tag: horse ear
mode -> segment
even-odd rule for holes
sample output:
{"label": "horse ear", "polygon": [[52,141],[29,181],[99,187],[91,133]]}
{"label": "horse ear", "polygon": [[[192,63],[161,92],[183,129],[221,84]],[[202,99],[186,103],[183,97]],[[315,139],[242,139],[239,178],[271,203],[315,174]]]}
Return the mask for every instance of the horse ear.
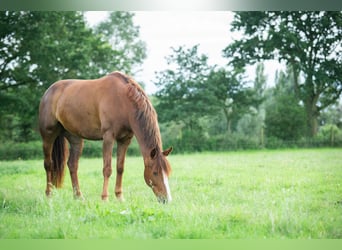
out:
{"label": "horse ear", "polygon": [[156,157],[157,153],[157,149],[155,148],[151,150],[150,155],[151,159],[154,159]]}
{"label": "horse ear", "polygon": [[172,145],[171,147],[167,149],[164,151],[163,150],[163,155],[166,156],[167,156],[172,152],[173,148]]}

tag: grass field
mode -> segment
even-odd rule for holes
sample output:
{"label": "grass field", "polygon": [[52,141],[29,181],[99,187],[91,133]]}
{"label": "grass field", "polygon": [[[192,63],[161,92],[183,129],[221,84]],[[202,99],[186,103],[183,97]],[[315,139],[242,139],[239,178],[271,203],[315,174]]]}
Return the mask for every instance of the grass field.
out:
{"label": "grass field", "polygon": [[[126,201],[120,204],[112,196],[110,202],[102,202],[100,198],[102,186],[102,159],[81,159],[79,172],[81,188],[85,197],[83,201],[73,199],[69,174],[66,175],[64,188],[55,191],[51,199],[45,198],[45,174],[41,160],[0,162],[0,238],[72,238],[85,239],[94,238],[127,239],[176,238],[207,238],[212,239],[229,238],[250,238],[254,239],[269,238],[342,238],[342,149],[309,149],[303,150],[258,151],[177,155],[168,157],[174,170],[170,180],[170,186],[173,198],[172,204],[164,205],[157,203],[152,191],[145,184],[143,178],[143,162],[141,157],[127,157],[124,179],[124,193]],[[112,195],[114,187],[113,175],[111,179]]]}

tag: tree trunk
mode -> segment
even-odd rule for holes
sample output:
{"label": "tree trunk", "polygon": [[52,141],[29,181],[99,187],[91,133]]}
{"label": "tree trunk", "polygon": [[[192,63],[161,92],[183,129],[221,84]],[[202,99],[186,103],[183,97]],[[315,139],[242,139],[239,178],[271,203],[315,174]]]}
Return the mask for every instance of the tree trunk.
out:
{"label": "tree trunk", "polygon": [[307,129],[307,134],[309,137],[313,137],[317,134],[318,130],[318,119],[319,113],[316,103],[314,103],[310,102],[306,104],[306,111]]}
{"label": "tree trunk", "polygon": [[226,120],[226,132],[229,134],[231,134],[231,121],[229,113],[230,112],[226,109],[228,108],[225,108],[223,109]]}
{"label": "tree trunk", "polygon": [[312,114],[308,117],[309,121],[307,122],[309,122],[308,126],[310,135],[308,136],[312,137],[316,136],[316,135],[318,131],[318,116],[314,114]]}
{"label": "tree trunk", "polygon": [[263,149],[264,147],[264,135],[265,137],[264,128],[265,128],[264,125],[262,125],[260,131],[260,145]]}
{"label": "tree trunk", "polygon": [[299,71],[297,65],[295,63],[291,63],[292,70],[293,76],[294,90],[296,98],[299,100],[301,99],[300,89],[298,80],[299,76]]}
{"label": "tree trunk", "polygon": [[331,125],[330,134],[330,146],[333,147],[334,146],[335,136],[335,132],[334,127],[335,126]]}
{"label": "tree trunk", "polygon": [[307,134],[309,137],[313,137],[317,134],[318,130],[318,125],[319,109],[317,106],[318,101],[320,93],[317,87],[315,87],[313,76],[312,72],[310,70],[309,73],[306,79],[305,86],[305,91],[306,93],[304,97],[305,109],[306,109],[307,125]]}

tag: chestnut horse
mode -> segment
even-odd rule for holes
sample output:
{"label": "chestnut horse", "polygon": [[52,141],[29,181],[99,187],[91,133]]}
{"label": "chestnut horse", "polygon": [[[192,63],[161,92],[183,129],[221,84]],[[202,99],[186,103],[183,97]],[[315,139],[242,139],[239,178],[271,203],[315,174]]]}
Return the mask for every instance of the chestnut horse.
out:
{"label": "chestnut horse", "polygon": [[156,112],[144,91],[131,77],[119,72],[114,72],[101,78],[92,80],[62,80],[55,83],[48,88],[42,98],[39,109],[39,125],[41,136],[43,141],[44,165],[47,180],[46,195],[50,196],[53,187],[60,188],[63,182],[64,170],[68,151],[66,141],[70,144],[69,157],[67,163],[70,173],[75,198],[82,196],[77,175],[78,163],[83,147],[83,139],[96,140],[103,140],[103,174],[104,178],[102,196],[103,201],[108,199],[108,184],[112,171],[112,152],[114,141],[117,141],[117,171],[115,189],[115,195],[119,200],[123,200],[122,187],[122,179],[126,152],[133,136],[136,136],[143,158],[145,167],[144,172],[145,183],[153,190],[159,201],[165,203],[172,200],[168,180],[171,169],[169,162],[166,158],[172,150],[172,147],[162,152],[162,142]]}

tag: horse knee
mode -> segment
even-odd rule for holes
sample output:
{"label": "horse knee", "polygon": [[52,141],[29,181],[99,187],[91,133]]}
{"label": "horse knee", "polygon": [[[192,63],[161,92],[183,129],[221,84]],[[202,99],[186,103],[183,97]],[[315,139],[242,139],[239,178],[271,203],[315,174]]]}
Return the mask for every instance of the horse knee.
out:
{"label": "horse knee", "polygon": [[78,172],[77,171],[77,162],[70,157],[69,158],[67,162],[67,165],[69,169],[70,173]]}
{"label": "horse knee", "polygon": [[51,171],[52,167],[52,160],[46,160],[48,159],[44,160],[44,168],[46,172],[47,172]]}
{"label": "horse knee", "polygon": [[103,168],[103,176],[106,177],[110,177],[112,173],[112,167],[111,166],[107,166]]}
{"label": "horse knee", "polygon": [[124,168],[122,167],[117,167],[117,173],[118,175],[122,175],[124,171]]}

